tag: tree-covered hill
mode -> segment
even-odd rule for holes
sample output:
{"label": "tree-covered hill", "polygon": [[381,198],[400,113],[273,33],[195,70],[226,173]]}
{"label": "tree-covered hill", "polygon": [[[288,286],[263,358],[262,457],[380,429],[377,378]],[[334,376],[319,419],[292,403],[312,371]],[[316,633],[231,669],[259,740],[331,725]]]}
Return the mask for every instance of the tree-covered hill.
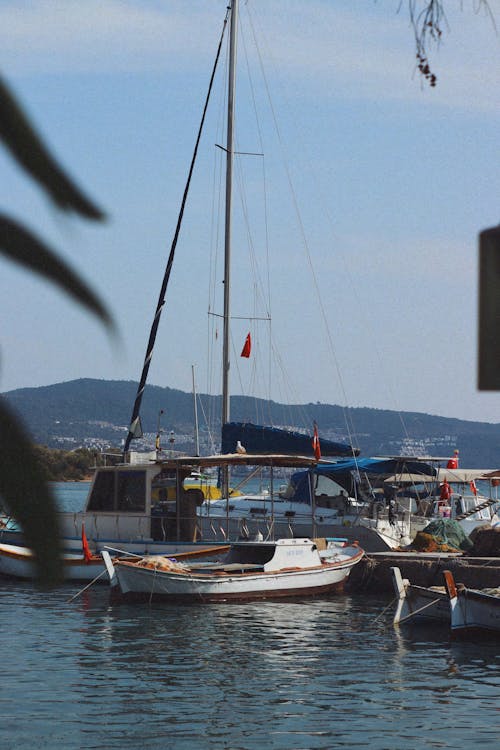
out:
{"label": "tree-covered hill", "polygon": [[[462,466],[482,468],[500,467],[500,424],[474,422],[425,414],[366,408],[345,409],[336,405],[313,403],[292,406],[235,395],[231,401],[231,418],[235,421],[245,421],[312,431],[313,421],[317,422],[321,436],[349,441],[361,450],[363,455],[379,455],[420,454],[446,456],[459,448]],[[20,416],[37,444],[68,449],[82,447],[97,449],[108,446],[120,446],[126,435],[137,387],[134,381],[111,381],[91,379],[81,379],[54,385],[10,391],[3,395]],[[193,447],[194,415],[192,394],[169,388],[146,386],[141,413],[141,417],[145,438],[138,447],[153,447],[161,409],[161,427],[166,436],[172,434],[177,449],[190,451]],[[220,430],[220,398],[200,394],[198,398],[201,437],[206,441],[205,416],[211,423],[217,440]]]}

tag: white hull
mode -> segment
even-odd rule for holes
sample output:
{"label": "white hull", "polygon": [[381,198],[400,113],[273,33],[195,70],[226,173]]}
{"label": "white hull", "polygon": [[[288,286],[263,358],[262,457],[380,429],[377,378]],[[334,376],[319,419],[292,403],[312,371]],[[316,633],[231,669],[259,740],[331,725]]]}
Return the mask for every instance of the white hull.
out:
{"label": "white hull", "polygon": [[[141,555],[154,554],[174,555],[183,552],[193,551],[208,544],[222,544],[242,538],[252,538],[261,533],[264,539],[279,538],[325,537],[346,539],[350,543],[357,541],[366,552],[381,552],[404,546],[410,542],[407,525],[391,525],[386,519],[352,518],[341,519],[318,514],[313,521],[309,513],[297,514],[292,521],[281,514],[275,515],[274,522],[271,514],[254,516],[230,517],[228,526],[225,515],[199,515],[197,522],[197,541],[162,541],[151,536],[151,519],[144,515],[128,514],[98,514],[90,512],[69,513],[59,513],[63,550],[77,554],[81,551],[81,531],[84,526],[90,549],[98,553],[107,548],[114,548],[124,553]],[[0,530],[0,542],[22,546],[23,540],[21,532]]]}
{"label": "white hull", "polygon": [[[0,575],[20,579],[36,579],[36,569],[32,552],[25,547],[5,544],[0,544]],[[63,570],[64,580],[71,581],[89,582],[100,576],[104,579],[105,567],[101,556],[95,556],[87,563],[81,553],[79,554],[63,554]]]}
{"label": "white hull", "polygon": [[195,566],[190,566],[185,569],[163,570],[153,567],[143,567],[135,562],[117,561],[112,566],[111,576],[116,576],[116,581],[122,594],[127,597],[154,598],[203,602],[260,599],[300,596],[310,596],[342,590],[345,582],[352,568],[363,556],[362,550],[349,548],[329,556],[323,560],[316,551],[313,566],[309,560],[306,566],[301,557],[301,546],[311,548],[311,540],[281,540],[277,543],[288,556],[287,566],[280,569],[266,570],[267,565],[247,564],[241,565],[217,563],[205,566],[205,572]]}
{"label": "white hull", "polygon": [[[251,538],[260,533],[265,538],[288,538],[317,537],[344,538],[349,542],[357,541],[366,552],[381,552],[393,549],[409,544],[411,540],[409,535],[410,527],[409,523],[401,520],[392,525],[386,518],[375,519],[367,518],[358,515],[340,517],[328,509],[323,512],[317,512],[312,519],[309,507],[304,508],[303,504],[275,503],[272,511],[268,501],[266,512],[251,512],[252,507],[256,511],[259,507],[257,503],[252,503],[250,508],[234,510],[230,513],[228,520],[221,503],[226,501],[221,501],[214,507],[214,502],[198,516],[198,522],[201,537],[207,541],[225,537],[226,533],[229,540],[236,540],[240,538]],[[243,498],[238,500],[238,505],[244,502]]]}

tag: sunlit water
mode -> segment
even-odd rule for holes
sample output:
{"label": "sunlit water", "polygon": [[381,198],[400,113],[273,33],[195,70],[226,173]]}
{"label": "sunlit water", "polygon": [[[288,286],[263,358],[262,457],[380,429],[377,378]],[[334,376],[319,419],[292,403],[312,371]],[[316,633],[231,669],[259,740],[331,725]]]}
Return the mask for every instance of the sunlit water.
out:
{"label": "sunlit water", "polygon": [[177,749],[192,748],[257,749],[372,748],[376,750],[428,748],[500,748],[500,660],[497,644],[450,643],[447,630],[393,629],[389,598],[356,595],[287,602],[179,606],[111,604],[106,585],[94,586],[70,601],[80,587],[68,584],[50,592],[42,592],[30,583],[0,581],[1,635],[0,748],[7,750],[47,748],[68,749]]}

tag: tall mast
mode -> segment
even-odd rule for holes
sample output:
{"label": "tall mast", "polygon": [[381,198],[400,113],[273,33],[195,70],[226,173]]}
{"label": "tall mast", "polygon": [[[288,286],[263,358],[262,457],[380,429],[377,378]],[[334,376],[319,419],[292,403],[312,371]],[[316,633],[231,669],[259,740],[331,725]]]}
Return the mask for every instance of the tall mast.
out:
{"label": "tall mast", "polygon": [[237,34],[238,14],[238,0],[232,0],[231,5],[228,80],[227,140],[226,141],[226,177],[225,200],[225,248],[224,281],[223,339],[223,372],[222,395],[222,426],[230,420],[230,395],[229,380],[230,358],[230,287],[231,233],[232,176],[233,172],[235,91]]}
{"label": "tall mast", "polygon": [[195,377],[195,367],[196,366],[192,365],[192,380],[193,396],[194,418],[194,426],[195,448],[195,456],[200,456],[199,439],[199,429],[198,420],[197,401],[197,397]]}

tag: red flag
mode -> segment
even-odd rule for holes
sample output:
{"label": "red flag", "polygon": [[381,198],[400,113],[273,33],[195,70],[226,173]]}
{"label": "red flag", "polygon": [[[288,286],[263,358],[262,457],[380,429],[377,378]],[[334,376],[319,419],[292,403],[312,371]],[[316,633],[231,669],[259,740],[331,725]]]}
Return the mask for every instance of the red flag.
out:
{"label": "red flag", "polygon": [[248,358],[250,357],[251,349],[251,336],[249,332],[246,337],[244,345],[240,356],[243,357]]}
{"label": "red flag", "polygon": [[315,457],[318,462],[321,457],[320,441],[319,439],[317,425],[318,424],[314,423],[314,432],[313,436],[312,445],[314,452]]}
{"label": "red flag", "polygon": [[477,488],[475,482],[475,480],[471,480],[470,482],[470,486],[471,490],[476,497],[477,495]]}
{"label": "red flag", "polygon": [[82,544],[83,554],[84,558],[87,563],[91,561],[92,556],[88,543],[87,538],[85,533],[84,524],[82,524]]}

